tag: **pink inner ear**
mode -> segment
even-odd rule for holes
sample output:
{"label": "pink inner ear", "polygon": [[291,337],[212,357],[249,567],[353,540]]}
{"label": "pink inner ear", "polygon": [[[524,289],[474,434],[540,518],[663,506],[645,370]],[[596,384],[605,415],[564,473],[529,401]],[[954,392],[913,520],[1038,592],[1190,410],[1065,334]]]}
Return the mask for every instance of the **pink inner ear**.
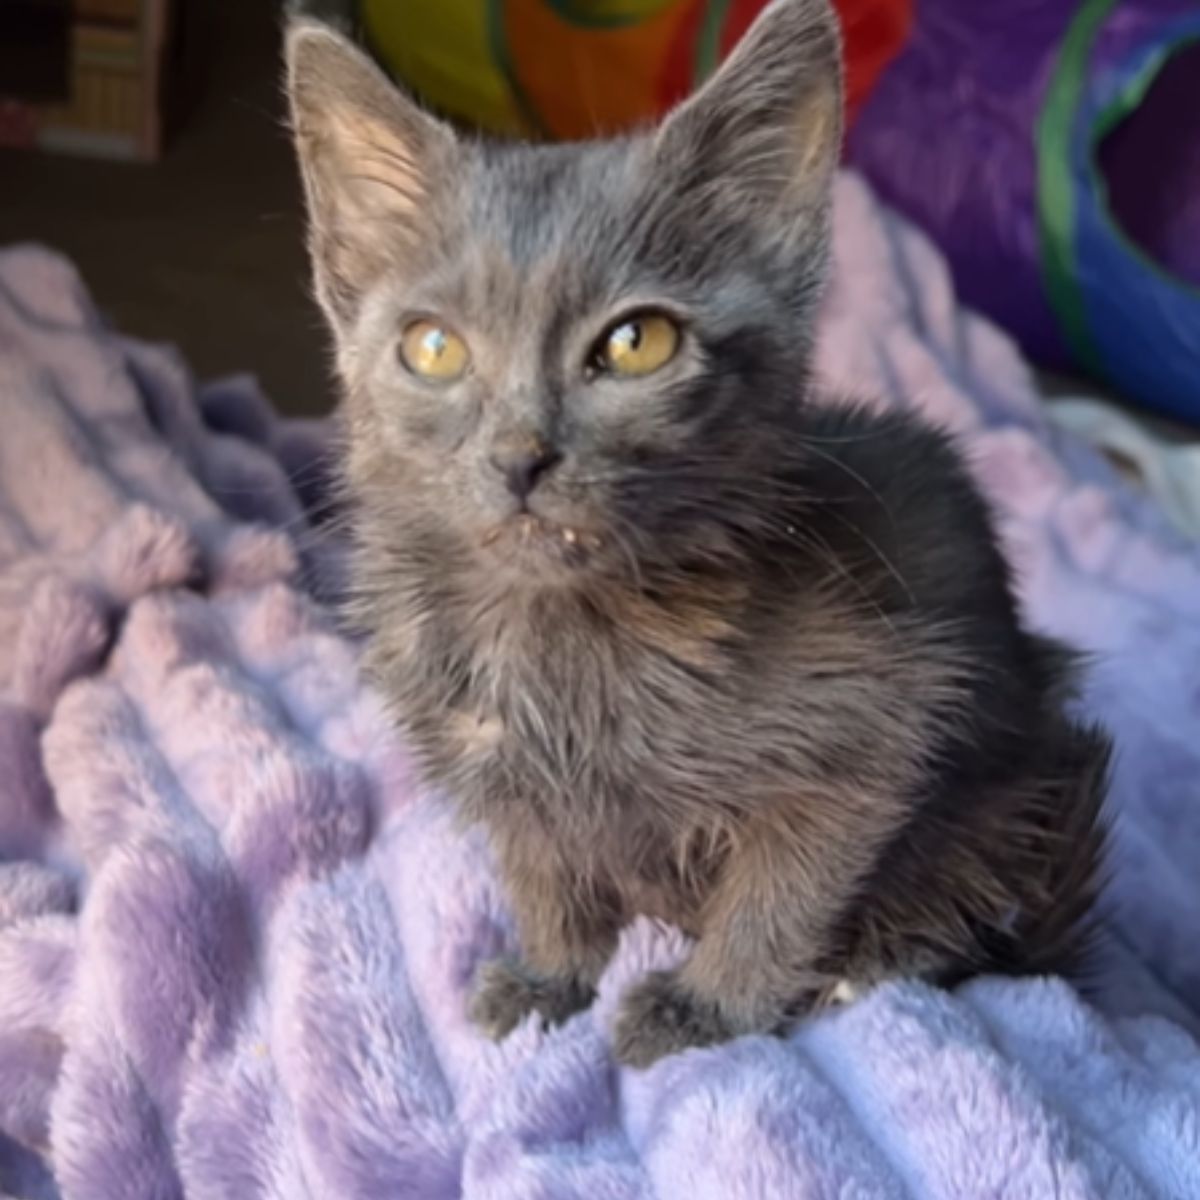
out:
{"label": "pink inner ear", "polygon": [[331,152],[326,169],[330,172],[329,186],[336,189],[342,202],[351,210],[348,215],[363,219],[381,215],[403,217],[414,216],[427,197],[420,170],[407,144],[398,130],[393,130],[371,116],[353,111],[331,113],[329,130],[325,140]]}

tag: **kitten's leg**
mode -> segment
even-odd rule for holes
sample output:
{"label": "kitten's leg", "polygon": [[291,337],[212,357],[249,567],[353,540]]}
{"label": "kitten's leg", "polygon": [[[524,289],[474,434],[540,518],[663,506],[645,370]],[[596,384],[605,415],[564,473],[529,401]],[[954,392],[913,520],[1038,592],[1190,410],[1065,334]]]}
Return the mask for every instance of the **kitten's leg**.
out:
{"label": "kitten's leg", "polygon": [[549,841],[526,831],[526,836],[500,842],[497,847],[514,910],[524,958],[504,958],[485,964],[478,973],[470,1005],[471,1019],[493,1038],[505,1037],[529,1012],[536,1011],[549,1023],[559,1023],[592,1003],[596,983],[615,947],[619,923],[615,898],[592,878],[565,865]]}
{"label": "kitten's leg", "polygon": [[[750,1033],[779,1031],[791,1020],[832,1000],[841,978],[817,969],[830,950],[830,933],[872,860],[872,851],[854,836],[863,826],[848,821],[839,834],[827,827],[820,839],[794,826],[771,821],[738,832],[736,844],[702,912],[699,939],[692,956],[679,970],[654,973],[625,993],[615,1028],[615,1053],[623,1063],[644,1067],[665,1055]],[[819,845],[819,859],[808,850]]]}

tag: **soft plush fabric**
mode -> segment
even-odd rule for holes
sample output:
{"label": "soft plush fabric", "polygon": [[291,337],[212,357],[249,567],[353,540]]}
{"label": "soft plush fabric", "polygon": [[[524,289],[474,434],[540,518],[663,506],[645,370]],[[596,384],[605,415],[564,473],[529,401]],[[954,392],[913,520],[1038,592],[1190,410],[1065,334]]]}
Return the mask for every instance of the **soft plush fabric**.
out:
{"label": "soft plush fabric", "polygon": [[821,373],[844,390],[919,409],[955,430],[998,509],[1031,621],[1096,653],[1083,707],[1111,724],[1119,744],[1112,807],[1117,823],[1105,975],[1093,1007],[1060,980],[976,981],[952,995],[911,983],[893,983],[781,1040],[755,1038],[666,1060],[643,1074],[615,1069],[607,1028],[623,985],[687,952],[678,934],[645,921],[629,929],[593,1010],[548,1033],[530,1022],[499,1046],[484,1041],[465,1020],[464,1000],[475,965],[512,940],[503,896],[480,833],[458,833],[439,797],[422,795],[378,698],[357,679],[355,651],[320,601],[338,592],[338,533],[314,526],[328,429],[278,420],[246,380],[197,391],[170,353],[129,342],[103,326],[67,263],[34,248],[0,254],[0,1196],[102,1200],[260,1198],[561,1200],[1002,1197],[1018,1200],[1200,1197],[1200,552],[1088,450],[1051,432],[1011,344],[956,303],[937,255],[848,176],[839,182],[835,271],[820,350]]}
{"label": "soft plush fabric", "polygon": [[1200,538],[1200,438],[1181,438],[1177,427],[1171,427],[1167,435],[1111,401],[1062,394],[1049,401],[1049,414],[1056,424],[1102,450],[1145,490],[1183,533],[1193,538]]}

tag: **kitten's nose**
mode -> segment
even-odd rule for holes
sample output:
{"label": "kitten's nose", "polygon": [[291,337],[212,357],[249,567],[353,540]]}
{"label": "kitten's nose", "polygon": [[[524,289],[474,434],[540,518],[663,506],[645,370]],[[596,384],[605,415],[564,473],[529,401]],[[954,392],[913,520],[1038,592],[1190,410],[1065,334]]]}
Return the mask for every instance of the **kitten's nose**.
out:
{"label": "kitten's nose", "polygon": [[561,457],[558,451],[538,436],[500,441],[491,452],[489,461],[504,479],[508,488],[517,499],[525,500],[535,488],[542,477],[556,465]]}

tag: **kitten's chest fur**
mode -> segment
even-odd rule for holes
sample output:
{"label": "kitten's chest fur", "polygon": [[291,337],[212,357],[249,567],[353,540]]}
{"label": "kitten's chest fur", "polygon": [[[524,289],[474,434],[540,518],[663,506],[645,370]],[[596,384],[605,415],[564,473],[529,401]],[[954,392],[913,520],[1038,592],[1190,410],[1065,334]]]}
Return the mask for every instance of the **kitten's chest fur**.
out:
{"label": "kitten's chest fur", "polygon": [[[429,774],[446,789],[466,816],[510,837],[541,842],[613,888],[626,915],[655,914],[686,925],[739,822],[778,803],[811,808],[815,842],[822,819],[833,819],[845,796],[899,796],[916,786],[931,743],[962,699],[954,650],[929,626],[917,627],[818,588],[763,595],[747,584],[693,580],[677,589],[527,596],[487,605],[445,605],[436,618],[388,624],[412,631],[401,652],[391,637],[375,658]],[[881,831],[896,813],[880,806]]]}

